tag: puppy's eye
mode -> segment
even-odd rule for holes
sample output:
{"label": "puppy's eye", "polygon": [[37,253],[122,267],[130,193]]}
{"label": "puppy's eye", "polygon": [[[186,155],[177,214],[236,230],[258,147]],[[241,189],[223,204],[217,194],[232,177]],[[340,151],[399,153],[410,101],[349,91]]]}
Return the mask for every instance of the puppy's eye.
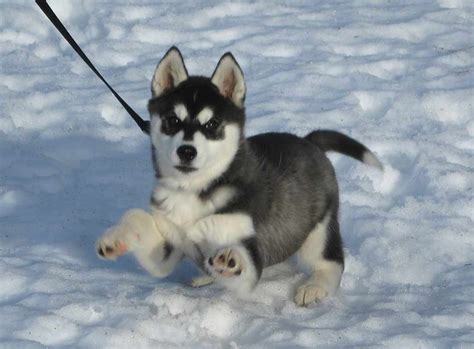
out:
{"label": "puppy's eye", "polygon": [[167,114],[163,117],[162,129],[161,127],[162,132],[168,135],[173,135],[177,133],[181,128],[182,121],[180,120],[174,112],[171,112]]}
{"label": "puppy's eye", "polygon": [[215,119],[211,119],[205,124],[204,125],[205,129],[209,131],[213,131],[216,130],[219,125],[219,122]]}
{"label": "puppy's eye", "polygon": [[168,115],[167,120],[170,126],[178,126],[181,122],[181,120],[176,116],[177,115],[173,113],[169,116]]}

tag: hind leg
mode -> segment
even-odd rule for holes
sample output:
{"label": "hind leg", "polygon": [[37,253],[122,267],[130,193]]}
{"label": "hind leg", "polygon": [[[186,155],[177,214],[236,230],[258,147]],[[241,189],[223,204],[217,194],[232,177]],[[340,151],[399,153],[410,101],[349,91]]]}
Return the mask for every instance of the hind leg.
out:
{"label": "hind leg", "polygon": [[314,302],[319,302],[329,296],[334,295],[339,286],[344,266],[342,246],[342,242],[339,231],[339,227],[337,219],[337,214],[332,214],[326,216],[312,231],[298,252],[298,260],[310,268],[311,274],[309,278],[301,285],[297,288],[295,296],[295,303],[300,306],[305,306]]}

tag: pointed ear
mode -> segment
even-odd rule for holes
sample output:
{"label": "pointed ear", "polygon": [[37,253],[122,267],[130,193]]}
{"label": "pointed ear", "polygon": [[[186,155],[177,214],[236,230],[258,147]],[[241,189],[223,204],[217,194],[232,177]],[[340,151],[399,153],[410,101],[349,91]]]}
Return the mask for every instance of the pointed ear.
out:
{"label": "pointed ear", "polygon": [[153,97],[158,97],[166,91],[176,87],[180,83],[188,78],[188,74],[180,51],[174,46],[172,46],[158,64],[153,77],[151,87]]}
{"label": "pointed ear", "polygon": [[232,54],[229,51],[222,56],[212,76],[212,82],[216,85],[223,96],[232,100],[234,104],[243,109],[246,90],[244,78],[242,71]]}

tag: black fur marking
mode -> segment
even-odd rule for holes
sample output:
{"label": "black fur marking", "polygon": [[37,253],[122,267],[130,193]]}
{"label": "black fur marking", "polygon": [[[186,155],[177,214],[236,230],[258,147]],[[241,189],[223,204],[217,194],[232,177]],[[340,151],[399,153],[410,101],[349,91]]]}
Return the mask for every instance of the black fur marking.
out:
{"label": "black fur marking", "polygon": [[343,134],[336,131],[326,130],[319,130],[311,132],[304,138],[308,140],[319,147],[323,152],[332,151],[338,152],[351,157],[360,161],[363,161],[363,157],[365,152],[369,151],[364,145],[353,139]]}
{"label": "black fur marking", "polygon": [[[208,77],[191,76],[180,84],[175,88],[168,91],[157,97],[151,98],[147,106],[152,117],[160,117],[162,120],[162,132],[173,134],[182,130],[184,131],[184,139],[191,139],[195,132],[200,131],[209,139],[223,139],[224,135],[224,125],[231,123],[236,123],[243,128],[245,118],[244,114],[244,110],[238,107],[229,99],[222,96],[217,88]],[[186,106],[189,116],[171,131],[168,124],[168,116],[174,112],[174,107],[178,104],[182,104]],[[211,107],[218,125],[216,128],[207,128],[199,123],[197,116],[205,107]]]}
{"label": "black fur marking", "polygon": [[193,140],[194,136],[194,133],[199,130],[199,125],[200,124],[196,123],[196,119],[191,122],[187,120],[185,120],[182,124],[181,130],[182,129],[184,133],[183,138],[183,140],[188,141],[189,141]]}
{"label": "black fur marking", "polygon": [[344,266],[344,260],[343,245],[342,240],[339,229],[339,225],[337,217],[337,213],[333,213],[330,218],[327,230],[327,237],[323,255],[325,259],[337,262],[343,266]]}
{"label": "black fur marking", "polygon": [[243,247],[247,250],[254,264],[257,274],[257,278],[259,279],[261,277],[263,266],[262,260],[260,254],[257,243],[257,239],[255,237],[251,237],[242,241],[242,243]]}
{"label": "black fur marking", "polygon": [[164,247],[164,256],[162,260],[162,261],[166,261],[170,256],[174,250],[174,248],[169,242],[165,242]]}

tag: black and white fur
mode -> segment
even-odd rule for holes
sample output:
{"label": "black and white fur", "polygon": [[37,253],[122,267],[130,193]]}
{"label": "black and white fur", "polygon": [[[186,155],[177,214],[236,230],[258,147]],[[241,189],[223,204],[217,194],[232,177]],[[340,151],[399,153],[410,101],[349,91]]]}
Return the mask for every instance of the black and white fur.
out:
{"label": "black and white fur", "polygon": [[189,76],[178,48],[172,47],[157,66],[152,82],[152,97],[149,102],[152,151],[157,181],[152,197],[151,213],[136,209],[126,213],[119,224],[109,229],[97,243],[99,256],[111,259],[131,251],[144,268],[152,274],[161,277],[168,275],[185,254],[206,270],[209,275],[195,280],[194,285],[201,286],[215,280],[238,292],[247,292],[255,287],[264,268],[283,261],[294,254],[311,269],[311,277],[296,290],[295,301],[298,305],[306,305],[334,294],[339,285],[344,266],[343,250],[338,221],[339,197],[334,169],[324,152],[336,151],[380,168],[381,164],[367,148],[355,140],[335,131],[314,131],[304,137],[283,133],[268,133],[246,138],[244,134],[245,115],[244,104],[246,89],[242,71],[232,55],[228,52],[221,58],[211,78]]}

